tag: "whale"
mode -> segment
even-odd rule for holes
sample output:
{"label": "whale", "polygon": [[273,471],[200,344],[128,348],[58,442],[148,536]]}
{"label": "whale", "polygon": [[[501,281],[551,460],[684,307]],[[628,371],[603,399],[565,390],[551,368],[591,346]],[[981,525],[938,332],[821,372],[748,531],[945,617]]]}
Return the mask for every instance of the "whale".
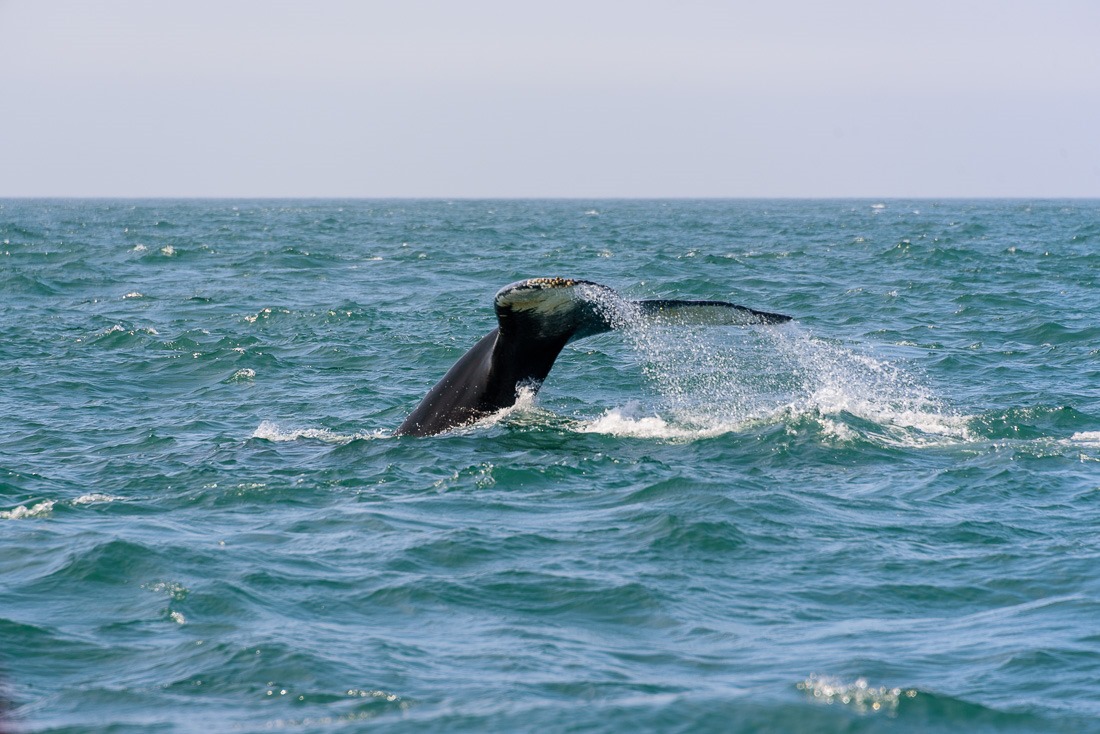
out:
{"label": "whale", "polygon": [[762,311],[723,301],[650,299],[629,301],[610,287],[586,280],[556,277],[524,279],[500,288],[493,300],[498,325],[466,352],[428,393],[395,431],[396,436],[432,436],[475,422],[514,405],[521,390],[538,391],[566,343],[644,321],[662,325],[728,325],[739,326],[780,324],[793,320],[790,316]]}

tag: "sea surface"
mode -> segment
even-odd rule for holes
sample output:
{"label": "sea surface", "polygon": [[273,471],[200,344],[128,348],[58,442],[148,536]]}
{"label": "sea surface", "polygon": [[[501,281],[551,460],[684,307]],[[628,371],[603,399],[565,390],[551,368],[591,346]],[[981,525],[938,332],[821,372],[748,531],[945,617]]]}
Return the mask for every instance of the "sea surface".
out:
{"label": "sea surface", "polygon": [[[1100,732],[1100,201],[676,201],[0,200],[0,732],[44,732]],[[475,425],[426,439],[390,435],[452,363],[495,325],[491,299],[502,285],[535,275],[595,279],[631,298],[723,299],[796,317],[784,326],[670,328],[642,323],[568,345],[538,395]]]}

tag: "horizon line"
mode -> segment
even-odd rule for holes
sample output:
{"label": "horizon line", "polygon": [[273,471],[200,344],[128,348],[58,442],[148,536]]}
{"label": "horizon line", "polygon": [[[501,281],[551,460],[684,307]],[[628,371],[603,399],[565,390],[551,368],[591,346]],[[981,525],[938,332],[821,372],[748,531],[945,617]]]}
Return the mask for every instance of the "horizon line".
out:
{"label": "horizon line", "polygon": [[163,195],[78,195],[48,194],[14,195],[0,194],[0,201],[219,201],[241,200],[262,201],[458,201],[1100,201],[1100,195],[883,195],[765,195],[737,196],[715,195],[693,196],[686,195],[646,196],[601,195],[595,196],[550,195],[546,196],[480,195],[422,195]]}

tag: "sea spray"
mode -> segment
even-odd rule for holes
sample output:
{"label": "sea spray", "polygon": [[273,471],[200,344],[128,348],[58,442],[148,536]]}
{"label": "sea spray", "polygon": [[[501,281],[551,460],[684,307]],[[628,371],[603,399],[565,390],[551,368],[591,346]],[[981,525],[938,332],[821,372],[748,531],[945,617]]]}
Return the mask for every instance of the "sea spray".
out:
{"label": "sea spray", "polygon": [[[826,434],[842,439],[867,434],[858,424],[859,420],[872,423],[879,441],[926,442],[938,437],[968,441],[967,417],[955,414],[915,374],[902,365],[869,355],[863,345],[839,345],[817,337],[799,326],[677,327],[655,324],[624,309],[624,332],[657,396],[651,415],[641,416],[636,404],[629,411],[613,410],[590,426],[591,430],[610,429],[611,433],[656,435],[655,417],[667,428],[666,437],[682,437],[685,431],[700,437],[742,428],[749,423],[782,421],[793,424],[807,416],[817,422]],[[644,418],[648,423],[634,431],[623,424]],[[848,426],[848,418],[859,419]]]}

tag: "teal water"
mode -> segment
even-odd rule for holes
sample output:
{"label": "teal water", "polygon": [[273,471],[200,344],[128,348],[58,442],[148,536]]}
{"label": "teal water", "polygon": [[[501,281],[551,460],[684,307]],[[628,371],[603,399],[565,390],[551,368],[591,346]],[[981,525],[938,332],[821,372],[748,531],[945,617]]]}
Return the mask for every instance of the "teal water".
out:
{"label": "teal water", "polygon": [[[0,201],[0,695],[6,702],[0,730],[22,732],[358,731],[855,732],[1100,731],[1100,201]],[[481,424],[429,439],[388,436],[455,359],[493,326],[492,294],[519,278],[559,275],[597,280],[636,298],[725,299],[798,318],[784,327],[625,330],[567,346],[538,397]]]}

